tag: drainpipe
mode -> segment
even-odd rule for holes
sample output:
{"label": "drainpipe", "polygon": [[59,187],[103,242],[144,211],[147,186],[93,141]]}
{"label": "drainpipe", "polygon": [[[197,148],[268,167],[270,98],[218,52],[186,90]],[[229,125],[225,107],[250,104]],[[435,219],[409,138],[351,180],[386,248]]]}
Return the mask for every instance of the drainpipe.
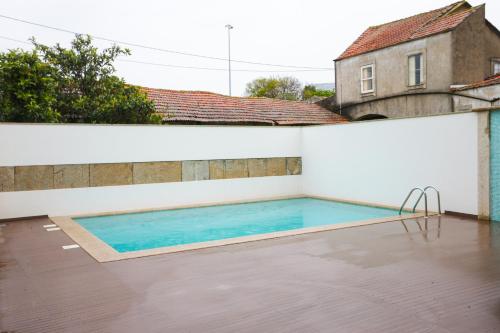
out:
{"label": "drainpipe", "polygon": [[338,74],[340,75],[337,75],[337,65],[336,67],[337,62],[334,61],[335,65],[335,85],[339,87],[338,91],[335,93],[339,95],[339,114],[342,115],[342,85],[341,80],[339,83],[338,77],[340,76],[341,72],[340,67],[341,69],[341,65],[339,61],[338,65],[339,63],[338,70]]}

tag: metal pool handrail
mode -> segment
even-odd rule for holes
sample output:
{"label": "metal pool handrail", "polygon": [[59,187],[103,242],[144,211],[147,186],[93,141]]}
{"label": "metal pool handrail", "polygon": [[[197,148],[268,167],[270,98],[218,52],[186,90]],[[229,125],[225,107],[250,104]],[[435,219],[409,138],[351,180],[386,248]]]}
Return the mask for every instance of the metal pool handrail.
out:
{"label": "metal pool handrail", "polygon": [[427,195],[425,191],[418,187],[415,187],[409,192],[403,203],[400,208],[399,213],[400,216],[407,202],[410,198],[412,194],[416,191],[420,191],[421,193],[416,202],[413,208],[413,212],[417,211],[416,210],[416,208],[422,197],[423,196],[424,197],[425,209],[425,217],[429,216],[428,215],[427,202]]}
{"label": "metal pool handrail", "polygon": [[430,189],[434,190],[437,196],[438,206],[438,214],[441,215],[441,208],[440,193],[435,187],[431,186],[426,186],[424,189],[425,194],[429,189]]}
{"label": "metal pool handrail", "polygon": [[399,210],[399,214],[400,216],[402,212],[404,208],[404,207],[412,195],[415,191],[420,191],[420,194],[413,207],[412,212],[415,213],[417,207],[422,197],[424,197],[425,209],[425,218],[428,218],[428,202],[427,191],[430,190],[434,190],[436,194],[437,198],[438,208],[438,214],[440,217],[441,213],[441,206],[440,193],[435,187],[431,186],[427,186],[423,189],[422,189],[418,187],[413,188],[409,193],[405,199]]}
{"label": "metal pool handrail", "polygon": [[415,203],[413,207],[412,212],[415,213],[417,207],[422,197],[425,197],[425,205],[426,217],[427,215],[427,195],[424,189],[423,191],[420,189],[422,192]]}

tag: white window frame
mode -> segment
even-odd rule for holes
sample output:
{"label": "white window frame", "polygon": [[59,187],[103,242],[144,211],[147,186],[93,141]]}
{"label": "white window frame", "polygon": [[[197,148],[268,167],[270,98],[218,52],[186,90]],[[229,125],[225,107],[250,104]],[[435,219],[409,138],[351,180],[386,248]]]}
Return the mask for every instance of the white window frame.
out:
{"label": "white window frame", "polygon": [[[411,87],[416,87],[421,85],[424,84],[424,54],[422,53],[414,53],[409,55],[407,61],[408,65],[408,86]],[[414,75],[416,77],[417,68],[412,68],[410,65],[410,59],[415,58],[418,56],[420,57],[420,76],[418,84],[416,79],[415,83],[411,83],[411,79],[412,79]]]}
{"label": "white window frame", "polygon": [[[406,71],[405,76],[406,82],[406,86],[408,90],[421,89],[425,89],[427,86],[427,49],[420,49],[418,50],[414,50],[406,54]],[[410,69],[410,58],[419,54],[420,54],[421,58],[420,67],[420,84],[410,85],[411,76]]]}
{"label": "white window frame", "polygon": [[[500,74],[500,58],[493,58],[491,61],[492,76],[493,75]],[[495,67],[498,66],[499,68],[499,69],[495,74]]]}
{"label": "white window frame", "polygon": [[[371,64],[365,65],[361,67],[360,72],[360,82],[361,94],[370,94],[375,92],[376,77],[375,70],[375,64],[373,63]],[[363,78],[363,70],[367,68],[371,68],[372,70],[372,77],[370,78]],[[369,80],[373,81],[372,82],[372,89],[364,90],[363,83]]]}

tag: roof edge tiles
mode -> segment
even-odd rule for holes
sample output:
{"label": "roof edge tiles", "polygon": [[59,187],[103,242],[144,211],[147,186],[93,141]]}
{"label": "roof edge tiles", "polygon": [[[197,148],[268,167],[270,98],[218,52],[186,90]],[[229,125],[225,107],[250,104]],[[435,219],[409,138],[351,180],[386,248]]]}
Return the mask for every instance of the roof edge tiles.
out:
{"label": "roof edge tiles", "polygon": [[444,7],[411,16],[386,23],[369,27],[335,60],[337,61],[382,49],[393,46],[447,32],[453,30],[476,10],[481,6],[473,7],[466,1],[460,1],[451,4]]}
{"label": "roof edge tiles", "polygon": [[460,87],[452,89],[452,91],[459,91],[472,89],[484,87],[499,84],[500,86],[500,73],[497,74],[489,77],[481,81],[476,82]]}
{"label": "roof edge tiles", "polygon": [[194,123],[232,124],[239,123],[273,125],[285,124],[290,125],[301,125],[334,124],[348,122],[346,118],[318,105],[299,101],[291,101],[257,97],[237,97],[227,96],[215,93],[200,91],[183,91],[140,87],[155,104],[156,113],[162,115],[163,121],[173,123],[185,122]]}

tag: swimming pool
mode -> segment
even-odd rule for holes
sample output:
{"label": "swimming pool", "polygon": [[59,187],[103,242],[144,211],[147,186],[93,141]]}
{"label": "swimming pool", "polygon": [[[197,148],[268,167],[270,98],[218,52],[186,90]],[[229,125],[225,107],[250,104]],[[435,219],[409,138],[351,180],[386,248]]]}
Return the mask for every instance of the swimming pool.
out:
{"label": "swimming pool", "polygon": [[179,247],[228,240],[254,240],[260,236],[267,238],[271,235],[286,235],[304,233],[304,231],[318,231],[331,229],[337,225],[345,226],[353,222],[379,220],[392,217],[399,218],[396,210],[311,198],[295,198],[291,199],[179,209],[101,216],[72,218],[77,224],[119,253],[125,253],[169,247]]}

